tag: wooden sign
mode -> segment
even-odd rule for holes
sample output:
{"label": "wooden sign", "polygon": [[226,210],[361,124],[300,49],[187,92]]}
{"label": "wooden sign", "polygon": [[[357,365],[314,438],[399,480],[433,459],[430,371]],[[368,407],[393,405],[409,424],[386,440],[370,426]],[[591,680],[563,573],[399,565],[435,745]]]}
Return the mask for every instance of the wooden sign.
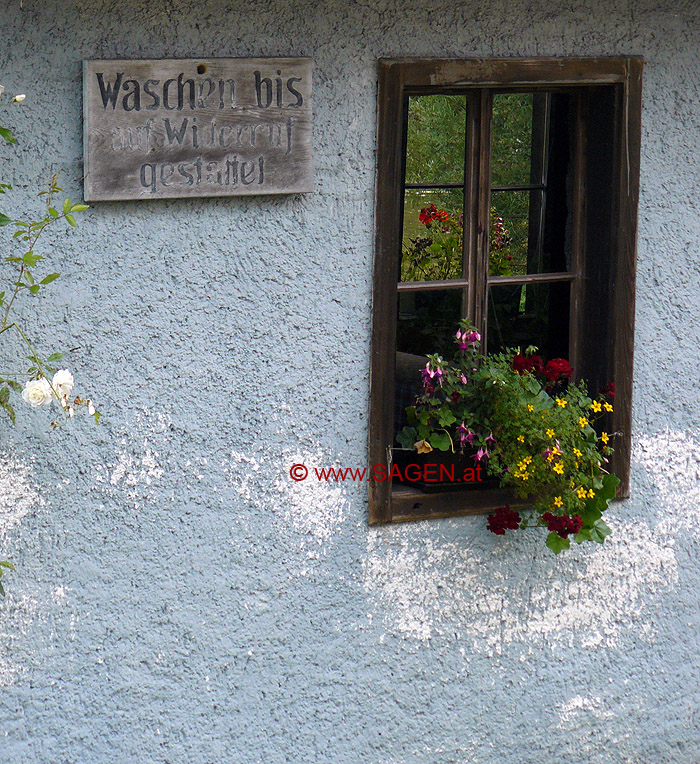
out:
{"label": "wooden sign", "polygon": [[84,61],[84,121],[85,201],[296,193],[313,191],[312,160],[311,59],[262,59],[135,60]]}

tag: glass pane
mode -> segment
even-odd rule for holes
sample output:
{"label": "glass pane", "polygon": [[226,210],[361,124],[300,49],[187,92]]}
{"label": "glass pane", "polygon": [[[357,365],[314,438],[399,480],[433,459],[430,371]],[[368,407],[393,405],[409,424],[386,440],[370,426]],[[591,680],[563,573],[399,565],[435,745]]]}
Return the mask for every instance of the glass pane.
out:
{"label": "glass pane", "polygon": [[408,292],[398,293],[398,313],[394,419],[395,431],[399,432],[406,424],[405,408],[415,403],[415,397],[422,392],[422,378],[419,371],[426,365],[426,355],[436,353],[452,359],[456,348],[454,337],[462,312],[463,289]]}
{"label": "glass pane", "polygon": [[462,232],[463,190],[442,191],[406,190],[404,200],[404,219],[400,281],[424,281],[462,278]]}
{"label": "glass pane", "polygon": [[489,249],[489,274],[493,276],[506,275],[522,275],[539,271],[537,252],[537,226],[533,226],[531,246],[530,241],[530,215],[531,201],[535,204],[542,196],[542,192],[515,191],[513,192],[493,192],[490,214]]}
{"label": "glass pane", "polygon": [[531,173],[530,169],[532,132],[533,95],[525,93],[496,94],[493,99],[492,144],[492,185],[521,185],[530,183]]}
{"label": "glass pane", "polygon": [[453,182],[462,183],[464,178],[465,148],[466,97],[451,95],[409,97],[406,161],[406,183],[442,183]]}
{"label": "glass pane", "polygon": [[569,312],[570,282],[559,282],[550,284],[507,285],[489,286],[487,352],[500,352],[509,347],[520,347],[523,351],[530,345],[536,346],[541,354],[547,359],[558,357],[568,358]]}
{"label": "glass pane", "polygon": [[443,289],[427,291],[399,292],[398,300],[397,351],[420,356],[437,353],[451,358],[455,351],[454,336],[462,313],[463,289]]}

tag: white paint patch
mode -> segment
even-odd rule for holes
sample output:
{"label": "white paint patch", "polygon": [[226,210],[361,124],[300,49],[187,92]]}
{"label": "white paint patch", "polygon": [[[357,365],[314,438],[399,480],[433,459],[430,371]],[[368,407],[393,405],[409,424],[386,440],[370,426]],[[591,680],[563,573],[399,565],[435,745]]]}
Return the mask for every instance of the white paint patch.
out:
{"label": "white paint patch", "polygon": [[[287,525],[299,536],[322,544],[332,538],[348,517],[349,505],[348,491],[366,490],[366,483],[318,479],[315,470],[327,467],[340,468],[339,464],[319,450],[315,451],[301,451],[270,455],[260,453],[257,457],[235,451],[231,453],[231,463],[224,468],[231,476],[234,488],[238,494],[254,507],[264,507],[281,516]],[[295,481],[289,476],[292,465],[306,465],[309,477],[302,481]],[[270,496],[270,483],[278,495]]]}
{"label": "white paint patch", "polygon": [[499,653],[505,646],[519,641],[530,650],[541,644],[556,646],[612,647],[625,638],[652,640],[656,632],[651,615],[667,593],[678,585],[679,574],[675,546],[679,534],[700,534],[700,439],[684,432],[667,432],[657,436],[639,439],[633,454],[633,474],[643,473],[638,482],[651,484],[633,486],[633,499],[612,506],[608,521],[614,533],[602,546],[585,545],[553,558],[537,529],[525,532],[532,535],[503,540],[487,533],[484,517],[413,524],[370,530],[364,569],[364,586],[369,598],[367,618],[381,623],[387,633],[397,633],[418,641],[448,632],[458,632],[471,641],[473,651]]}
{"label": "white paint patch", "polygon": [[[12,556],[5,552],[10,532],[17,530],[25,516],[46,504],[32,480],[32,471],[30,465],[4,451],[0,455],[0,495],[3,499],[0,503],[0,560]],[[0,605],[0,645],[9,645],[29,634],[39,609],[37,598],[26,594],[18,596],[11,585],[11,577],[18,574],[8,573],[6,584],[8,595]],[[23,670],[22,666],[8,657],[8,650],[3,648],[0,652],[0,687],[8,686],[14,683]]]}
{"label": "white paint patch", "polygon": [[[27,515],[31,510],[44,505],[44,501],[39,494],[37,487],[31,483],[31,469],[29,465],[12,456],[3,450],[0,454],[0,495],[3,499],[0,503],[0,542],[4,541],[9,530],[20,523],[23,517]],[[3,552],[0,548],[0,557]]]}
{"label": "white paint patch", "polygon": [[165,474],[165,469],[160,460],[160,450],[165,446],[171,422],[170,418],[165,414],[142,410],[134,413],[132,421],[119,440],[119,444],[115,450],[115,461],[110,465],[97,465],[95,472],[96,483],[102,484],[107,491],[112,487],[128,498],[135,508],[140,508],[143,499],[157,501],[156,486]]}
{"label": "white paint patch", "polygon": [[559,712],[559,717],[560,721],[558,725],[560,729],[568,729],[572,723],[578,726],[582,717],[588,718],[591,722],[595,722],[615,718],[615,713],[609,709],[606,702],[600,696],[588,696],[576,695],[560,707]]}

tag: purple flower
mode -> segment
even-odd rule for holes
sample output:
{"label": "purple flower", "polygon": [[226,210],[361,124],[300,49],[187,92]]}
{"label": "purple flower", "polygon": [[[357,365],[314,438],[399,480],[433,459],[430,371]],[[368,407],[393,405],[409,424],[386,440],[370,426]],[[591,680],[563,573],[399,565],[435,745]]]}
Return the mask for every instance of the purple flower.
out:
{"label": "purple flower", "polygon": [[485,439],[485,443],[490,444],[488,443],[495,444],[496,441],[491,432],[488,437]]}
{"label": "purple flower", "polygon": [[488,459],[489,455],[487,450],[480,447],[477,453],[473,457],[476,462],[480,462]]}

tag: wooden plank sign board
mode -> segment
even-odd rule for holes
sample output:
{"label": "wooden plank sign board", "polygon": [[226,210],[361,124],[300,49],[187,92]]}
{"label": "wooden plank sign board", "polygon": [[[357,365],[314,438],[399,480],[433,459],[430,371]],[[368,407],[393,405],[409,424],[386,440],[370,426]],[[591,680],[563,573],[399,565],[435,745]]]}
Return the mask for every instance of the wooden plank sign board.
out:
{"label": "wooden plank sign board", "polygon": [[311,60],[306,58],[135,60],[83,61],[85,196],[86,201],[297,193],[313,191],[312,155]]}

